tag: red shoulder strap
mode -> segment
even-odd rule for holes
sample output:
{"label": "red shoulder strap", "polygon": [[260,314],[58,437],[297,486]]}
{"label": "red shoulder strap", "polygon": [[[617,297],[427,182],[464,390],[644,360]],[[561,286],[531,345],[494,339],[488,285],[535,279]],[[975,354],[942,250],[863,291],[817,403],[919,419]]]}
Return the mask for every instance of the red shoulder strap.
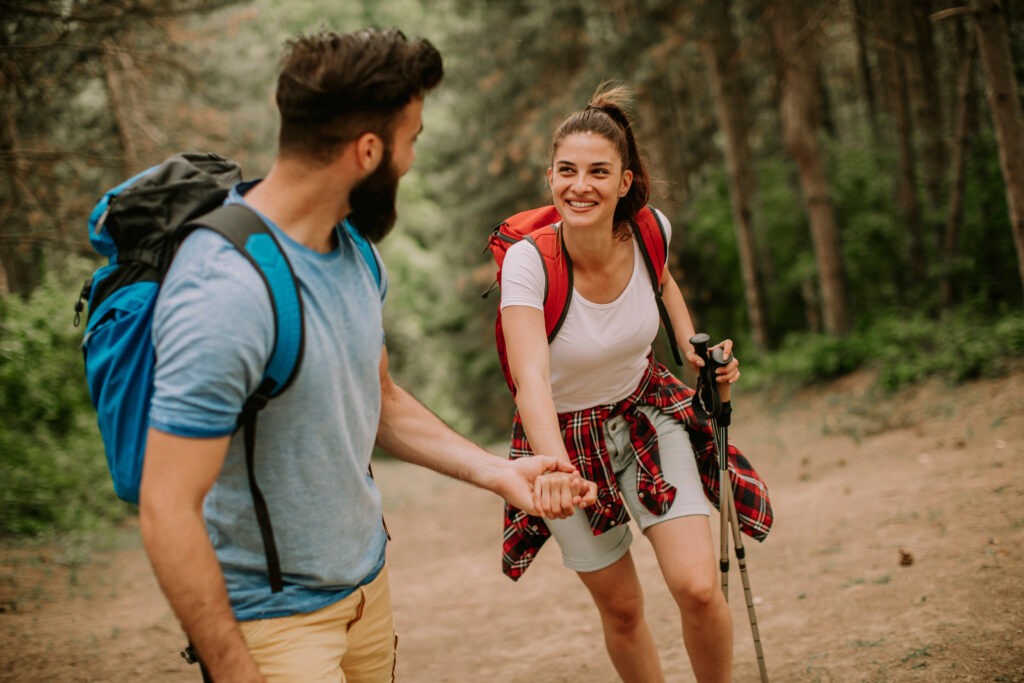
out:
{"label": "red shoulder strap", "polygon": [[654,287],[659,291],[661,278],[667,263],[667,239],[660,219],[652,207],[648,206],[637,213],[635,223],[639,237],[638,243]]}
{"label": "red shoulder strap", "polygon": [[537,250],[543,263],[545,274],[545,289],[544,306],[545,328],[549,344],[554,339],[566,316],[572,290],[572,264],[562,242],[562,234],[552,225],[548,225],[525,237]]}
{"label": "red shoulder strap", "polygon": [[633,227],[651,282],[659,312],[676,364],[682,365],[683,361],[675,339],[675,334],[670,317],[662,299],[662,286],[661,281],[667,262],[667,237],[658,215],[651,206],[643,208],[636,216]]}
{"label": "red shoulder strap", "polygon": [[[572,273],[571,262],[562,242],[561,233],[552,225],[562,220],[553,204],[513,215],[495,228],[488,245],[498,265],[500,282],[500,273],[506,251],[513,244],[524,239],[535,248],[541,258],[545,276],[544,307],[545,328],[549,344],[553,340],[565,319],[572,290]],[[514,396],[515,390],[508,365],[500,314],[500,310],[496,318],[495,333],[499,360],[508,385]]]}

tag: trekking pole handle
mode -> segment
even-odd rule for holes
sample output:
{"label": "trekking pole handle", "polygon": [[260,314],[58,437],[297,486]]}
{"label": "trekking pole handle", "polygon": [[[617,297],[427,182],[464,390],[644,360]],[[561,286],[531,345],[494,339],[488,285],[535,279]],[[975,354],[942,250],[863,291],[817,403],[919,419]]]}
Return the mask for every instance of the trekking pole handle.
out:
{"label": "trekking pole handle", "polygon": [[705,364],[700,370],[703,380],[711,385],[716,383],[722,402],[730,400],[730,385],[726,383],[718,383],[715,370],[728,364],[722,348],[716,348],[709,350],[710,336],[705,333],[697,333],[688,340]]}
{"label": "trekking pole handle", "polygon": [[705,333],[697,333],[692,336],[689,341],[700,358],[707,363],[708,361],[708,345],[710,341],[709,335]]}
{"label": "trekking pole handle", "polygon": [[[723,348],[714,348],[711,352],[711,363],[713,367],[713,371],[721,367],[727,366],[729,361],[725,359],[725,353]],[[718,382],[718,387],[722,402],[729,402],[731,393],[731,385],[727,382]]]}

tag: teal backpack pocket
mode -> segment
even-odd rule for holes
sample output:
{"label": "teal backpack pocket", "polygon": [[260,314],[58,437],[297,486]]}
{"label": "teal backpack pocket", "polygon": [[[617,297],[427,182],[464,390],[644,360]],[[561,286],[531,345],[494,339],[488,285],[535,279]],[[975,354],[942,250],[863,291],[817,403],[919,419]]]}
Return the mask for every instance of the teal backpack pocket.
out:
{"label": "teal backpack pocket", "polygon": [[138,282],[118,289],[106,298],[97,309],[90,311],[90,319],[82,345],[90,396],[96,411],[116,495],[137,504],[148,428],[148,412],[153,391],[153,379],[155,354],[150,336],[152,320],[158,289],[157,282]]}

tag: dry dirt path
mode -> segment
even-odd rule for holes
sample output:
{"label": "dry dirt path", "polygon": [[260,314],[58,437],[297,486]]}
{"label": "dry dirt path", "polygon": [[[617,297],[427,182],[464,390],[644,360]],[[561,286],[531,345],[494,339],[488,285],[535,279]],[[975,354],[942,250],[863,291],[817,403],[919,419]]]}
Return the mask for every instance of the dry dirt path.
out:
{"label": "dry dirt path", "polygon": [[[742,446],[769,484],[777,522],[765,544],[745,544],[769,673],[774,681],[1024,681],[1024,373],[1009,377],[951,389],[936,382],[875,402],[865,375],[774,401],[738,397],[732,438]],[[374,468],[386,499],[386,517],[394,539],[389,551],[397,626],[400,633],[398,680],[413,683],[615,681],[592,605],[577,578],[563,568],[553,543],[517,584],[499,574],[501,503],[491,495],[401,463],[383,462]],[[84,552],[64,548],[4,549],[0,566],[0,679],[15,681],[196,681],[199,673],[177,656],[183,639],[149,571],[134,529],[127,529],[120,549]],[[646,610],[670,682],[692,680],[671,599],[661,584],[651,548],[640,538],[632,550],[646,588]],[[757,669],[735,560],[730,589],[736,636],[735,681],[757,681]],[[901,565],[902,552],[912,557],[912,564]]]}

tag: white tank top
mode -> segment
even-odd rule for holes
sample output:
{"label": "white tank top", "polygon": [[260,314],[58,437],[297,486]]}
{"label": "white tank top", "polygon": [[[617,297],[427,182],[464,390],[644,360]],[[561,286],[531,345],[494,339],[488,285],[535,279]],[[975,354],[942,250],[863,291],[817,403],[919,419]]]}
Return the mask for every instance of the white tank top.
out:
{"label": "white tank top", "polygon": [[[660,318],[649,277],[639,249],[634,239],[633,273],[625,289],[614,302],[600,304],[588,301],[574,289],[563,325],[549,347],[551,389],[556,410],[561,413],[617,402],[632,393],[643,375],[652,343],[658,332]],[[543,311],[545,277],[541,257],[533,245],[521,242],[509,248],[502,266],[501,307],[526,306]],[[659,214],[669,238],[671,231],[667,219]]]}

